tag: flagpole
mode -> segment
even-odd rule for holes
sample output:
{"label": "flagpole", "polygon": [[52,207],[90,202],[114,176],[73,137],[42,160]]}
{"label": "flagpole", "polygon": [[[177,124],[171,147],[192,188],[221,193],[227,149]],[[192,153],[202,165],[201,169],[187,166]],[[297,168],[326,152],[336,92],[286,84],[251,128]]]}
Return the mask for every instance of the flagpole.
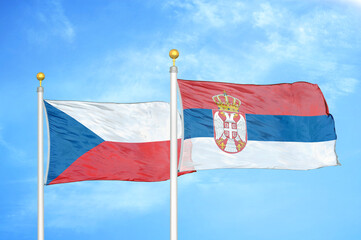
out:
{"label": "flagpole", "polygon": [[177,240],[177,187],[178,166],[177,155],[177,77],[178,69],[175,65],[175,59],[179,56],[179,52],[175,49],[170,50],[169,55],[173,60],[173,66],[170,67],[170,78],[171,86],[170,91],[171,89],[170,99],[171,97],[170,104],[170,122],[171,129],[170,140],[170,240]]}
{"label": "flagpole", "polygon": [[44,90],[41,84],[43,79],[44,81],[45,76],[41,71],[36,76],[40,83],[40,85],[37,89],[38,101],[38,240],[44,240],[44,172],[43,165],[44,161],[43,148],[43,96]]}

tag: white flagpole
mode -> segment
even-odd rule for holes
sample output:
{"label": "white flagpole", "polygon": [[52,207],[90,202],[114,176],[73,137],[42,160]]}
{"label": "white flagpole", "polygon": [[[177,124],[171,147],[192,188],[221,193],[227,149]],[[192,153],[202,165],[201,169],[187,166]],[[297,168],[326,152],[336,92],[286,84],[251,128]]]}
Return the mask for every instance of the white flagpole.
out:
{"label": "white flagpole", "polygon": [[44,178],[43,165],[44,161],[43,144],[43,96],[44,90],[41,84],[45,77],[44,73],[39,72],[36,77],[40,81],[40,85],[37,89],[38,97],[38,240],[44,240]]}
{"label": "white flagpole", "polygon": [[171,128],[170,139],[170,240],[177,240],[177,187],[178,166],[177,155],[177,75],[178,69],[175,65],[175,59],[179,56],[179,52],[175,49],[173,49],[169,52],[169,56],[173,59],[173,66],[170,67],[170,79],[171,85],[170,92],[170,124]]}

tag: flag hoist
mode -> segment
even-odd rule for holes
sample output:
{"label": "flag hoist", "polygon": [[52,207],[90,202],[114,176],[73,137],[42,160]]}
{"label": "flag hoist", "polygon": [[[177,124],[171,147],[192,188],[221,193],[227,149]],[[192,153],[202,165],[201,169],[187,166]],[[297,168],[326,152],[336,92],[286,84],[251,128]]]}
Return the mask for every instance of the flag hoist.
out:
{"label": "flag hoist", "polygon": [[178,174],[177,151],[177,77],[178,69],[175,65],[175,60],[179,57],[179,53],[175,48],[169,51],[169,55],[173,60],[173,66],[170,67],[170,88],[171,92],[170,97],[170,124],[171,128],[170,141],[170,240],[177,240],[177,178]]}
{"label": "flag hoist", "polygon": [[38,240],[44,240],[44,171],[43,167],[44,165],[43,142],[43,96],[44,90],[42,86],[42,81],[46,78],[43,72],[39,72],[36,76],[40,83],[40,85],[37,89],[38,97]]}

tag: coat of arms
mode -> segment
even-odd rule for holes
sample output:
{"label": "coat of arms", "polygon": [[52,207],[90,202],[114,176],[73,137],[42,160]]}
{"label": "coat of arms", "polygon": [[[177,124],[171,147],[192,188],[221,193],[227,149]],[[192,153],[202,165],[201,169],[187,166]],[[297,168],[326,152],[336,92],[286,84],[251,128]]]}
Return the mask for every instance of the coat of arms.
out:
{"label": "coat of arms", "polygon": [[233,96],[227,95],[225,90],[223,94],[216,95],[212,97],[213,101],[217,104],[218,108],[219,109],[213,110],[214,134],[215,141],[218,147],[223,151],[229,153],[237,153],[241,151],[245,148],[247,141],[247,131],[246,127],[245,114],[239,110],[241,103],[241,101]]}

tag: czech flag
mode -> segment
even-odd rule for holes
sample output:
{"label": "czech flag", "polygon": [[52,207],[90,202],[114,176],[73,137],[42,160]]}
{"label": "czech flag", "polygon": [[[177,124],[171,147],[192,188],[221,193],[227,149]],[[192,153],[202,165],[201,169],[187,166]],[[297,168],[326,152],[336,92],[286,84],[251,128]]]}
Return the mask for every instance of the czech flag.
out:
{"label": "czech flag", "polygon": [[[46,110],[50,137],[49,161],[46,185],[87,180],[109,180],[142,181],[147,182],[169,180],[170,170],[170,107],[168,103],[162,102],[152,102],[128,104],[86,102],[72,101],[56,101],[44,100]],[[181,124],[177,129],[181,138]]]}
{"label": "czech flag", "polygon": [[182,80],[178,80],[183,110],[184,126],[184,143],[180,171],[225,168],[257,168],[302,170],[313,169],[328,166],[334,166],[339,164],[335,150],[336,137],[334,119],[329,113],[327,104],[321,91],[317,85],[305,82],[298,82],[291,84],[257,85]]}

